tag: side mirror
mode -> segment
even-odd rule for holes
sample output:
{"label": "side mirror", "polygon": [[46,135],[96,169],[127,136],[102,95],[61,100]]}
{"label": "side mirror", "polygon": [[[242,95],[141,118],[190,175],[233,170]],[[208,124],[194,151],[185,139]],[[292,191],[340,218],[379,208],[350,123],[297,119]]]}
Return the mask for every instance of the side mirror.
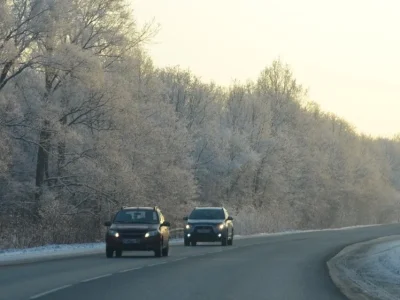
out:
{"label": "side mirror", "polygon": [[186,216],[182,219],[186,221],[188,220],[188,217]]}
{"label": "side mirror", "polygon": [[107,222],[104,222],[104,226],[109,227],[113,224],[109,221],[105,221]]}
{"label": "side mirror", "polygon": [[171,226],[170,222],[166,221],[164,221],[161,225],[161,226],[170,227]]}
{"label": "side mirror", "polygon": [[229,216],[228,216],[227,220],[228,220],[232,221],[233,219],[233,217]]}

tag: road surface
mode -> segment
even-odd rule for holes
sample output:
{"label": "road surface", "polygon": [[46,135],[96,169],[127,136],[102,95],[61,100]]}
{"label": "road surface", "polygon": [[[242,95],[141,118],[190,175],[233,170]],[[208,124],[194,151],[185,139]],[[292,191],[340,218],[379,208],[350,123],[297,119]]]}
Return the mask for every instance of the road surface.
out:
{"label": "road surface", "polygon": [[45,262],[0,267],[0,300],[34,299],[47,300],[67,300],[152,299],[188,299],[192,300],[223,299],[283,299],[307,300],[314,299],[345,299],[330,279],[327,271],[326,262],[346,245],[382,236],[400,233],[400,225],[392,225],[343,230],[312,232],[235,240],[233,246],[222,247],[218,245],[199,245],[195,247],[172,246],[169,257],[155,258],[152,253],[125,253],[122,258],[105,259],[105,255],[98,255]]}

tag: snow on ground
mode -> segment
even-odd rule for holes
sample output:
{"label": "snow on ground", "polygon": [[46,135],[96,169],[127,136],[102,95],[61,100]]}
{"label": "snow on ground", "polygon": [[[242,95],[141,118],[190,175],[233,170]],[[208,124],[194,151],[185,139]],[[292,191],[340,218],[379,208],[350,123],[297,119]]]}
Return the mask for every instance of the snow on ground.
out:
{"label": "snow on ground", "polygon": [[72,254],[78,254],[95,253],[101,250],[103,252],[105,245],[104,243],[87,243],[85,244],[63,244],[49,245],[37,247],[22,249],[12,249],[0,250],[0,261],[7,261],[14,260],[35,258],[44,256],[48,257],[49,256],[64,256]]}
{"label": "snow on ground", "polygon": [[368,288],[372,295],[380,299],[385,300],[400,299],[400,238],[398,237],[393,240],[391,236],[390,239],[386,241],[378,240],[363,253],[356,261],[354,267],[359,276],[358,281],[362,281]]}
{"label": "snow on ground", "polygon": [[391,300],[400,299],[400,235],[384,237],[352,245],[342,250],[336,257],[332,259],[331,270],[334,274],[333,278],[337,285],[341,287],[343,292],[351,299],[351,295],[355,294],[351,291],[360,290],[365,294],[369,296],[368,299]]}
{"label": "snow on ground", "polygon": [[[23,249],[12,249],[0,250],[0,264],[6,264],[12,262],[21,262],[43,260],[76,256],[103,253],[105,248],[105,243],[89,243],[85,244],[73,244],[53,245],[49,245]],[[343,230],[352,229],[360,227],[377,226],[375,225],[363,225],[357,226],[333,229],[309,230],[291,230],[274,233],[264,233],[248,235],[235,235],[235,239],[242,239],[258,237],[283,235],[300,233],[305,232],[327,231],[336,230]],[[175,239],[171,240],[171,244],[183,244],[183,239]]]}
{"label": "snow on ground", "polygon": [[339,228],[316,229],[308,230],[286,230],[281,232],[269,233],[261,233],[245,235],[236,235],[235,233],[235,238],[243,239],[248,238],[258,237],[269,236],[285,235],[289,234],[304,233],[314,232],[329,231],[348,230],[367,227],[377,226],[381,226],[383,224],[374,224],[370,225],[361,225],[351,226]]}
{"label": "snow on ground", "polygon": [[[52,259],[85,255],[89,255],[94,254],[103,253],[105,248],[105,243],[99,243],[71,244],[64,244],[48,245],[37,247],[22,249],[12,249],[0,250],[0,265],[15,261],[19,261],[24,262],[29,261],[33,261],[45,259]],[[182,244],[184,240],[180,239],[175,239],[170,241],[171,244]]]}

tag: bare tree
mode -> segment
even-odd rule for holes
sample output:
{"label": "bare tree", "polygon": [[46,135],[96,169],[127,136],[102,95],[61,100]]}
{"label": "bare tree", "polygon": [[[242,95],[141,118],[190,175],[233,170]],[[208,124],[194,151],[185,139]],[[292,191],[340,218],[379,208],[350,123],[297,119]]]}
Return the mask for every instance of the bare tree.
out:
{"label": "bare tree", "polygon": [[5,87],[7,83],[28,68],[33,67],[40,60],[40,53],[36,52],[35,42],[40,39],[45,30],[43,22],[43,18],[48,10],[43,1],[35,0],[20,0],[8,1],[2,0],[0,3],[0,26],[2,29],[0,32],[0,91]]}

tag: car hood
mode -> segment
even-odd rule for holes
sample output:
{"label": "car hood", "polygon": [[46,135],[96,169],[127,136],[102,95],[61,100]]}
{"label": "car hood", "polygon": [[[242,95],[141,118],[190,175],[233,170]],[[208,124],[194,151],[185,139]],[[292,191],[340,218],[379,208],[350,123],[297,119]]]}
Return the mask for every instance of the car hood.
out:
{"label": "car hood", "polygon": [[211,220],[203,219],[188,219],[188,223],[191,224],[209,224],[214,225],[223,223],[226,220],[222,219],[215,219]]}
{"label": "car hood", "polygon": [[112,224],[110,228],[110,229],[115,230],[123,230],[123,231],[127,230],[140,231],[144,231],[157,230],[159,226],[158,224]]}

